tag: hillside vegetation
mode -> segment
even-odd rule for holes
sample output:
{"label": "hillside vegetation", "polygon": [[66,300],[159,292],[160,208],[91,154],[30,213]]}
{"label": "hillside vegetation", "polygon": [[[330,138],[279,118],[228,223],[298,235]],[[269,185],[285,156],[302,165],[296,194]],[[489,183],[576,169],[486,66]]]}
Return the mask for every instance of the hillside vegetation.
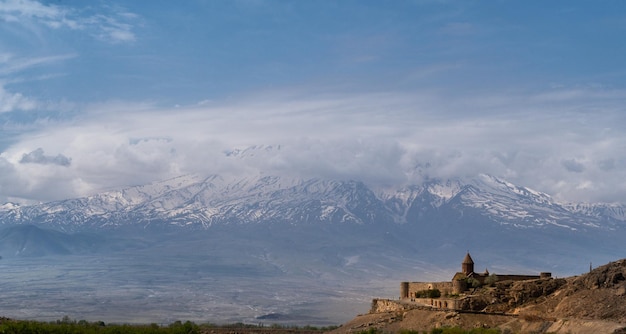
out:
{"label": "hillside vegetation", "polygon": [[7,334],[25,334],[29,333],[50,334],[160,334],[232,334],[236,333],[243,334],[314,334],[326,332],[334,328],[304,326],[306,327],[286,327],[275,325],[269,327],[239,323],[227,325],[202,324],[198,325],[189,321],[185,322],[177,321],[166,326],[160,326],[156,324],[142,325],[118,324],[107,324],[100,322],[75,321],[66,317],[55,322],[45,322],[18,320],[14,320],[6,318],[0,318],[0,333]]}

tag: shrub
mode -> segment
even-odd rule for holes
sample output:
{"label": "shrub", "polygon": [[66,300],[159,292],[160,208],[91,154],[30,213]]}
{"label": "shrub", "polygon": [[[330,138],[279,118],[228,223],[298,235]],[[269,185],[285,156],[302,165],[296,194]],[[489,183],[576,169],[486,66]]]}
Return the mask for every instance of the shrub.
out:
{"label": "shrub", "polygon": [[441,328],[435,328],[431,330],[430,334],[501,334],[500,330],[496,329],[486,328],[476,328],[469,330],[465,330],[458,327],[445,327]]}
{"label": "shrub", "polygon": [[437,298],[441,297],[441,291],[437,289],[429,289],[427,290],[423,290],[415,292],[416,298]]}
{"label": "shrub", "polygon": [[467,283],[469,287],[473,288],[477,288],[481,286],[481,282],[474,278],[472,278],[471,277],[467,279]]}
{"label": "shrub", "polygon": [[487,278],[486,277],[484,282],[489,286],[493,287],[498,280],[498,279],[497,275],[493,274],[491,274]]}
{"label": "shrub", "polygon": [[400,334],[420,334],[419,331],[413,330],[403,329],[398,332]]}

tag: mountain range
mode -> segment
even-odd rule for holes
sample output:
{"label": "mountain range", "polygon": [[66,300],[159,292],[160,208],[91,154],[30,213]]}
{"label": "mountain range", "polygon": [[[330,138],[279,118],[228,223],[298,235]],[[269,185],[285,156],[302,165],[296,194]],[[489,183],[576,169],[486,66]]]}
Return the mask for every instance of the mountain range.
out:
{"label": "mountain range", "polygon": [[24,206],[7,203],[0,207],[0,222],[5,225],[33,224],[73,231],[92,229],[107,229],[134,226],[143,228],[156,227],[171,227],[207,229],[215,225],[282,224],[299,225],[305,224],[404,225],[421,229],[456,224],[470,229],[474,226],[468,222],[518,229],[585,231],[622,231],[626,226],[626,206],[622,204],[559,203],[546,194],[513,184],[501,179],[484,174],[472,179],[428,180],[420,184],[387,189],[370,187],[361,181],[347,180],[304,179],[261,175],[254,177],[228,179],[215,175],[208,176],[188,175],[160,182],[101,193],[88,197]]}
{"label": "mountain range", "polygon": [[[357,180],[310,179],[259,174],[253,177],[228,178],[217,175],[187,175],[159,182],[96,194],[88,197],[24,206],[8,203],[0,207],[0,222],[6,226],[29,224],[70,233],[126,230],[161,231],[229,229],[234,235],[242,233],[243,229],[262,231],[269,229],[291,231],[282,237],[289,239],[307,232],[313,242],[323,242],[331,233],[374,240],[382,233],[393,239],[389,247],[403,247],[403,251],[428,254],[429,258],[437,260],[469,248],[486,252],[485,256],[494,261],[499,257],[514,256],[522,267],[538,261],[548,261],[545,253],[558,257],[570,251],[565,257],[575,261],[582,252],[592,261],[598,256],[597,262],[611,260],[626,234],[626,205],[614,203],[561,203],[546,194],[483,173],[474,178],[441,180],[429,179],[420,184],[397,187],[374,187]],[[529,255],[520,259],[520,253]]]}
{"label": "mountain range", "polygon": [[[9,203],[0,206],[0,231],[1,279],[18,291],[27,281],[30,291],[49,292],[51,284],[64,294],[43,304],[40,293],[26,302],[20,292],[0,302],[0,311],[9,314],[17,309],[29,309],[28,318],[58,317],[57,312],[113,321],[169,321],[175,309],[184,319],[256,322],[268,314],[282,314],[284,322],[330,324],[345,321],[368,306],[372,296],[396,298],[398,281],[448,280],[459,267],[465,252],[471,251],[478,267],[488,266],[491,273],[535,273],[549,270],[556,276],[580,274],[594,263],[605,263],[623,257],[623,242],[626,238],[626,216],[624,204],[590,203],[561,203],[548,195],[489,175],[479,175],[474,178],[429,179],[419,184],[395,187],[373,186],[358,180],[303,178],[261,174],[250,177],[186,175],[164,181],[105,192],[86,197],[25,206]],[[139,305],[153,305],[138,318]],[[111,294],[118,296],[116,300],[108,299]],[[80,291],[96,291],[88,295]]]}

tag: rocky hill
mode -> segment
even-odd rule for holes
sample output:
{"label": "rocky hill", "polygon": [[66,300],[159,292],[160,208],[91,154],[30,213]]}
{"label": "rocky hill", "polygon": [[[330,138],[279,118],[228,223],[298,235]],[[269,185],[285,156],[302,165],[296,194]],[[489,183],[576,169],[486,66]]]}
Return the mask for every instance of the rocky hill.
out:
{"label": "rocky hill", "polygon": [[387,332],[397,332],[403,329],[410,330],[427,331],[433,328],[448,326],[469,329],[477,327],[499,328],[503,333],[626,333],[626,258],[597,268],[583,275],[566,278],[553,278],[524,281],[501,281],[491,286],[480,288],[467,296],[462,296],[464,310],[441,310],[398,301],[388,301],[394,307],[378,308],[376,299],[369,314],[359,316],[335,331],[335,333],[353,333],[375,328]]}

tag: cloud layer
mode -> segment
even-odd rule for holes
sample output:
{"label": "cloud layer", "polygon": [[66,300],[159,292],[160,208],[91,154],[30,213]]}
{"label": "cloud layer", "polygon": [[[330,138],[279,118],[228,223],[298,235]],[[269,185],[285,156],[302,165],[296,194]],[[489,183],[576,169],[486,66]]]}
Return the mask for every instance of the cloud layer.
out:
{"label": "cloud layer", "polygon": [[[33,134],[26,135],[0,155],[7,177],[1,182],[3,194],[12,194],[17,186],[34,190],[21,195],[30,200],[46,200],[86,195],[106,189],[149,182],[188,173],[214,173],[240,176],[262,172],[313,177],[357,179],[379,186],[397,186],[419,182],[428,177],[462,177],[488,173],[549,193],[562,200],[617,201],[626,193],[626,134],[621,130],[625,124],[624,92],[599,92],[594,90],[571,92],[560,90],[552,94],[501,96],[422,97],[418,94],[331,94],[315,96],[276,92],[239,98],[236,102],[210,103],[194,106],[167,108],[143,104],[117,103],[85,106],[87,114],[79,120],[43,126]],[[580,111],[580,100],[583,95],[593,113]],[[61,182],[66,182],[61,191],[41,192]],[[260,144],[264,149],[248,150],[240,154],[226,154]]]}
{"label": "cloud layer", "polygon": [[145,2],[114,0],[103,3],[0,0],[0,189],[0,201],[43,201],[88,195],[100,191],[165,179],[187,173],[214,173],[237,176],[262,173],[361,180],[382,187],[417,183],[426,178],[464,177],[486,172],[550,194],[562,200],[623,201],[626,194],[626,86],[624,81],[626,49],[616,48],[626,32],[620,10],[584,3],[533,3],[397,1],[386,3],[369,2],[237,1]]}

